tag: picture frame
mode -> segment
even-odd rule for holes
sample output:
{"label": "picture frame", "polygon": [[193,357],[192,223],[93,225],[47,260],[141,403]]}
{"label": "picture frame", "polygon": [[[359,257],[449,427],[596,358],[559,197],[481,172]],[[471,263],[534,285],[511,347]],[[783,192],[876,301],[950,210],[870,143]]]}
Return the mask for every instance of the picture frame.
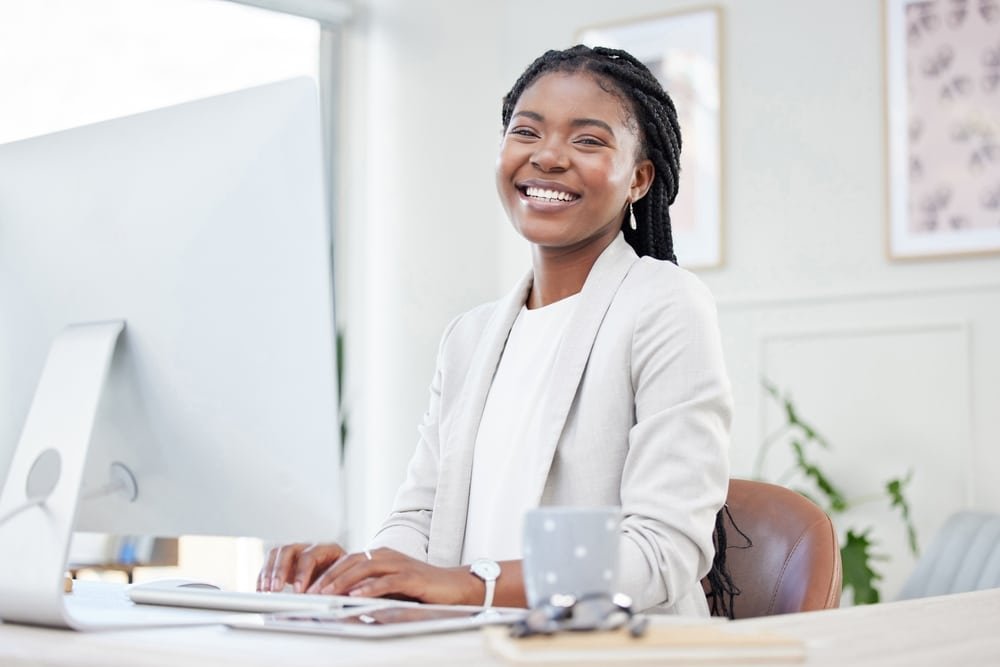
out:
{"label": "picture frame", "polygon": [[887,253],[890,259],[924,259],[1000,252],[1000,38],[1000,0],[884,0],[886,36],[885,51],[888,196]]}
{"label": "picture frame", "polygon": [[624,49],[650,67],[675,103],[682,134],[680,190],[670,212],[675,253],[681,266],[691,269],[715,268],[723,265],[723,197],[721,94],[722,89],[721,48],[722,13],[718,7],[709,6],[584,28],[577,33],[579,41],[589,46],[603,46]]}

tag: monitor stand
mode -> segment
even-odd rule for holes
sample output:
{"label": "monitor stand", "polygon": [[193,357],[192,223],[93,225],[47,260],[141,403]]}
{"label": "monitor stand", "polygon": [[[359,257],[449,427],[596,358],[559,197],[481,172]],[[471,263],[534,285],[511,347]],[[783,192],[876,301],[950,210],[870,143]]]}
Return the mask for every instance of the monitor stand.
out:
{"label": "monitor stand", "polygon": [[[64,575],[94,424],[116,345],[125,327],[124,320],[71,325],[57,336],[51,347],[0,497],[0,618],[5,623],[19,623],[82,630],[101,630],[143,627],[185,626],[221,623],[230,612],[224,612],[133,604],[120,585],[77,581],[72,596],[64,593]],[[109,483],[98,491],[99,495],[116,494],[128,501],[135,500],[138,489],[131,471],[123,464],[111,463]]]}
{"label": "monitor stand", "polygon": [[117,341],[125,326],[125,321],[114,321],[71,325],[57,336],[51,347],[0,497],[0,617],[6,622],[85,629],[87,624],[69,613],[64,601],[64,574],[91,436],[101,396]]}

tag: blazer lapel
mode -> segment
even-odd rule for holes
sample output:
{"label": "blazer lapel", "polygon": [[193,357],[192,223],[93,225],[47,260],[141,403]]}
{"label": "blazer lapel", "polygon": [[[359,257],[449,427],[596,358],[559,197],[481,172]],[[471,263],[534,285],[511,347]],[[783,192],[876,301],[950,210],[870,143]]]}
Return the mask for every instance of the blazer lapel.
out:
{"label": "blazer lapel", "polygon": [[[532,273],[528,272],[515,288],[498,303],[476,347],[464,385],[454,423],[441,447],[441,455],[429,544],[428,563],[440,566],[455,566],[459,564],[464,541],[475,443],[489,390],[511,329],[532,285]],[[536,502],[540,501],[553,457],[600,325],[617,291],[632,265],[639,258],[620,234],[597,260],[584,285],[580,301],[568,326],[555,363],[545,410],[545,426],[539,436],[541,459],[546,464],[527,474],[535,474]]]}
{"label": "blazer lapel", "polygon": [[540,503],[556,449],[565,427],[568,416],[600,326],[623,280],[638,257],[620,234],[599,257],[588,276],[581,293],[581,298],[564,334],[554,366],[544,412],[545,426],[539,434],[539,460],[545,464],[529,474],[535,474],[535,502]]}
{"label": "blazer lapel", "polygon": [[478,431],[490,387],[510,331],[521,308],[525,304],[532,282],[531,271],[498,303],[476,346],[464,384],[454,423],[441,447],[441,455],[429,545],[428,563],[441,566],[459,565],[466,526],[474,449]]}

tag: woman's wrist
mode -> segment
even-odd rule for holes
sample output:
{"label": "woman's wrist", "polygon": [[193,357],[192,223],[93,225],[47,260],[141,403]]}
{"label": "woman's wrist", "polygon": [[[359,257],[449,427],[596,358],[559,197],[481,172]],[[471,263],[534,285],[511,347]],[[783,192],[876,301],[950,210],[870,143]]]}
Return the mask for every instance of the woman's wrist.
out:
{"label": "woman's wrist", "polygon": [[455,585],[455,590],[458,595],[458,599],[454,601],[454,604],[458,604],[474,606],[478,606],[482,605],[485,599],[485,583],[470,571],[469,566],[465,565],[454,568],[449,568],[454,575]]}

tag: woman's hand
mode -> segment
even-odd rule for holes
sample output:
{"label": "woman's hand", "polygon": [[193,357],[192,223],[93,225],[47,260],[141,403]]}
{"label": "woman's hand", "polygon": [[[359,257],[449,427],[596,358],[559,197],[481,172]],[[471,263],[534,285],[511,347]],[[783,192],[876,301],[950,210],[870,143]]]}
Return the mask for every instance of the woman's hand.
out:
{"label": "woman's hand", "polygon": [[291,584],[296,593],[305,592],[318,576],[324,572],[346,554],[345,550],[337,544],[310,544],[299,543],[272,548],[258,576],[257,591],[281,592],[287,584]]}
{"label": "woman's hand", "polygon": [[467,567],[443,568],[433,566],[388,548],[380,548],[374,550],[351,554],[337,561],[316,578],[305,591],[311,593],[381,597],[386,596],[403,597],[429,603],[478,605],[482,603],[485,593],[485,586]]}

